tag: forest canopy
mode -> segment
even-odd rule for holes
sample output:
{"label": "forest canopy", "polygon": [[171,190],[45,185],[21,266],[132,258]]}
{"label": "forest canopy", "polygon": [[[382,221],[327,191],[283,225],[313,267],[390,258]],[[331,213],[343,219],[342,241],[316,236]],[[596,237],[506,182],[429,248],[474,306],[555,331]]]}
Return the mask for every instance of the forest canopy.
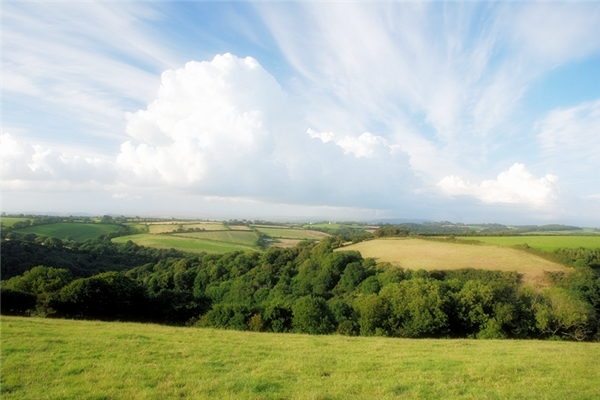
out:
{"label": "forest canopy", "polygon": [[333,250],[340,245],[339,239],[328,237],[318,242],[305,241],[292,248],[271,247],[265,251],[191,255],[172,251],[149,249],[129,242],[117,245],[105,237],[87,241],[72,248],[45,245],[18,240],[2,241],[2,313],[53,317],[152,322],[177,325],[191,325],[241,330],[400,337],[501,338],[559,338],[575,340],[599,340],[600,280],[598,272],[600,250],[578,249],[562,249],[554,253],[574,269],[570,274],[556,273],[549,276],[553,285],[543,290],[523,286],[516,272],[489,271],[468,269],[461,270],[413,271],[363,258],[359,252]]}

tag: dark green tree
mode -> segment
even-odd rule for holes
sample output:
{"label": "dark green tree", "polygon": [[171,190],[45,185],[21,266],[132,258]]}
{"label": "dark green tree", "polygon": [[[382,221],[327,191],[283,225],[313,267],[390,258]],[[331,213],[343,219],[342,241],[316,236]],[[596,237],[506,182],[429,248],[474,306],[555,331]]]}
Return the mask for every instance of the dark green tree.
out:
{"label": "dark green tree", "polygon": [[294,304],[292,308],[293,314],[293,319],[292,323],[295,331],[300,333],[319,334],[327,334],[333,332],[335,325],[333,316],[325,300],[321,297],[309,296],[300,297]]}

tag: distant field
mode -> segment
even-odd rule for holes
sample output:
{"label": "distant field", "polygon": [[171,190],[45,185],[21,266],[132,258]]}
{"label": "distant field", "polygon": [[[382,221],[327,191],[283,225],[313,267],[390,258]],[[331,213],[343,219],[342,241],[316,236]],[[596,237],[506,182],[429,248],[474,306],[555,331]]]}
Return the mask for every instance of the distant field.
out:
{"label": "distant field", "polygon": [[251,230],[251,228],[247,226],[243,225],[228,225],[225,227],[232,230],[236,230],[247,231]]}
{"label": "distant field", "polygon": [[2,399],[163,399],[182,398],[205,399],[449,399],[594,399],[600,392],[600,371],[597,362],[600,357],[600,346],[596,343],[561,342],[557,341],[405,339],[259,333],[140,324],[10,317],[2,316],[0,320],[2,356]]}
{"label": "distant field", "polygon": [[308,224],[304,226],[307,229],[338,229],[343,226],[341,224],[337,224],[334,223],[330,224]]}
{"label": "distant field", "polygon": [[477,240],[485,243],[503,246],[512,246],[526,244],[530,247],[550,252],[558,248],[576,248],[580,247],[591,248],[600,248],[600,236],[555,236],[537,235],[535,236],[501,236],[497,237],[485,236],[461,238],[456,239],[473,240]]}
{"label": "distant field", "polygon": [[169,249],[173,248],[180,251],[199,253],[205,252],[212,253],[223,253],[237,251],[245,251],[258,250],[255,246],[240,244],[231,242],[227,242],[170,235],[137,234],[139,235],[133,235],[114,238],[112,242],[119,243],[125,243],[129,240],[139,245],[162,249]]}
{"label": "distant field", "polygon": [[146,232],[148,228],[146,224],[133,222],[129,222],[124,224],[124,225],[129,226],[140,231],[141,232]]}
{"label": "distant field", "polygon": [[329,235],[325,233],[321,232],[301,229],[277,228],[272,228],[256,227],[257,230],[273,238],[296,239],[302,240],[311,239],[320,239]]}
{"label": "distant field", "polygon": [[276,241],[272,242],[271,245],[272,247],[289,248],[294,247],[303,240],[297,239],[286,239],[278,238],[280,239],[276,239]]}
{"label": "distant field", "polygon": [[216,222],[196,223],[176,222],[170,223],[149,223],[148,225],[149,233],[155,234],[172,232],[173,230],[177,230],[180,226],[184,229],[196,228],[203,229],[208,231],[213,230],[225,230],[229,229],[221,223]]}
{"label": "distant field", "polygon": [[194,232],[189,232],[173,234],[168,236],[169,237],[173,236],[218,241],[242,244],[252,246],[256,243],[257,236],[253,231],[233,230],[227,231],[216,231]]}
{"label": "distant field", "polygon": [[56,237],[64,240],[67,236],[71,236],[74,240],[79,242],[94,238],[100,235],[113,232],[117,230],[119,226],[108,224],[99,224],[95,223],[91,224],[81,223],[57,223],[45,225],[32,226],[14,231],[20,233],[34,233],[40,236]]}
{"label": "distant field", "polygon": [[0,220],[5,227],[11,227],[14,223],[24,221],[29,219],[30,221],[31,219],[32,218],[27,218],[7,217],[2,217]]}
{"label": "distant field", "polygon": [[397,239],[378,239],[359,243],[344,247],[339,250],[357,250],[365,257],[373,257],[379,262],[388,262],[406,269],[416,270],[453,269],[470,268],[509,271],[516,271],[523,275],[524,282],[535,285],[544,285],[546,281],[543,271],[569,271],[566,267],[549,261],[520,250],[496,246],[438,242],[429,240],[413,239]]}

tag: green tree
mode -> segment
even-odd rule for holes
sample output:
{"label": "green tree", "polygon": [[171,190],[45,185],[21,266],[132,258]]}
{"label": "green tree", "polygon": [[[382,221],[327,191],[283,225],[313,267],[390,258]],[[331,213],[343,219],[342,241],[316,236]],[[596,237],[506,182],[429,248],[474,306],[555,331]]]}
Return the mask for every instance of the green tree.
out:
{"label": "green tree", "polygon": [[354,307],[359,315],[358,321],[360,328],[360,334],[364,336],[371,336],[375,335],[380,336],[389,336],[389,329],[390,306],[386,299],[380,297],[376,294],[371,294],[367,295],[361,295],[354,301]]}
{"label": "green tree", "polygon": [[334,318],[325,300],[321,297],[315,297],[310,295],[299,298],[294,304],[292,308],[293,314],[293,327],[296,332],[314,334],[326,334],[331,333],[335,329]]}
{"label": "green tree", "polygon": [[381,290],[380,296],[390,304],[390,326],[393,335],[407,337],[438,336],[446,333],[448,326],[448,317],[446,313],[447,299],[444,286],[441,282],[429,279],[416,278],[388,285]]}
{"label": "green tree", "polygon": [[574,293],[562,288],[550,288],[544,294],[543,301],[537,304],[535,318],[536,316],[537,326],[542,333],[549,336],[561,336],[565,338],[580,340],[588,339],[597,328],[597,320],[593,307]]}
{"label": "green tree", "polygon": [[24,292],[35,294],[48,293],[57,291],[68,284],[72,280],[69,270],[48,267],[41,265],[33,268],[22,275],[14,277],[2,283],[3,287]]}
{"label": "green tree", "polygon": [[108,272],[88,278],[77,279],[61,289],[58,293],[50,298],[49,306],[55,310],[59,316],[78,318],[111,320],[120,319],[137,319],[142,314],[141,309],[146,300],[143,288],[131,279],[117,272]]}

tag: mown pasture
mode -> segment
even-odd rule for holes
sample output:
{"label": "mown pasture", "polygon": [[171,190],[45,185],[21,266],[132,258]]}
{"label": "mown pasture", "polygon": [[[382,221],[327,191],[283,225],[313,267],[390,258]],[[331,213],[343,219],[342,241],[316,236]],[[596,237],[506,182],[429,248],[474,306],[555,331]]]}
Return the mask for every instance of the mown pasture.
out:
{"label": "mown pasture", "polygon": [[245,251],[258,250],[257,246],[233,242],[221,241],[206,239],[173,235],[136,234],[114,238],[112,242],[119,243],[125,243],[130,240],[138,245],[162,249],[174,249],[187,252],[198,253],[206,252],[209,253],[224,253],[236,251]]}
{"label": "mown pasture", "polygon": [[524,235],[520,236],[476,236],[465,238],[456,238],[459,240],[476,240],[484,243],[502,246],[513,246],[526,244],[530,247],[544,251],[550,252],[560,248],[577,248],[581,247],[593,249],[600,248],[600,236],[563,236],[543,235],[527,236]]}
{"label": "mown pasture", "polygon": [[360,252],[364,258],[370,257],[374,258],[379,262],[387,262],[406,269],[419,270],[417,269],[432,270],[457,269],[468,268],[507,271],[516,271],[523,275],[524,282],[538,286],[546,283],[544,271],[570,271],[567,267],[517,249],[482,244],[482,245],[454,242],[446,242],[418,239],[391,238],[366,241],[344,247],[340,250],[355,250]]}
{"label": "mown pasture", "polygon": [[79,398],[146,399],[184,398],[325,399],[381,399],[404,398],[440,399],[463,398],[496,398],[593,399],[600,393],[600,371],[597,367],[600,347],[594,343],[518,340],[398,339],[372,337],[320,336],[260,333],[141,324],[10,317],[2,316],[1,320],[2,368],[2,399],[56,399]]}
{"label": "mown pasture", "polygon": [[16,233],[26,234],[29,233],[33,233],[39,236],[55,237],[61,239],[71,238],[73,240],[80,242],[97,237],[104,234],[108,234],[117,230],[119,226],[110,224],[86,223],[66,222],[64,223],[57,223],[42,225],[30,226],[26,228],[15,230]]}

